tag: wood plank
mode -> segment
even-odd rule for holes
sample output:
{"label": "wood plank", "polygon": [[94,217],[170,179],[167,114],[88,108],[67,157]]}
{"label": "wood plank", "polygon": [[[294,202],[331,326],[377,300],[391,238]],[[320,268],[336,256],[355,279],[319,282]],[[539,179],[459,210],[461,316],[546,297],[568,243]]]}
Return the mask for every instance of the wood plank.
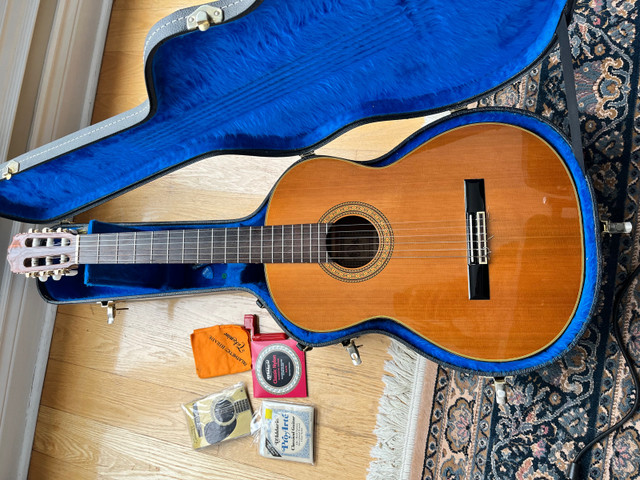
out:
{"label": "wood plank", "polygon": [[[52,361],[64,362],[102,372],[107,372],[146,383],[190,392],[193,398],[225,388],[230,382],[244,381],[252,392],[252,380],[249,372],[226,377],[203,380],[196,376],[189,340],[190,333],[195,329],[225,322],[204,321],[200,315],[182,314],[182,308],[199,310],[194,298],[166,302],[166,306],[158,302],[138,302],[129,304],[130,310],[121,313],[114,325],[98,322],[95,317],[83,317],[60,313],[57,320],[50,355]],[[335,421],[349,429],[362,428],[371,423],[370,411],[376,407],[382,386],[379,361],[385,357],[389,339],[378,335],[366,335],[359,340],[366,361],[359,367],[353,366],[343,348],[338,346],[313,349],[306,354],[309,373],[309,398],[333,406],[325,418],[327,422]],[[275,323],[261,315],[261,331],[278,331]],[[367,408],[354,415],[350,408],[355,394]],[[238,299],[228,298],[229,303],[225,310],[225,302],[218,303],[219,311],[229,312]],[[335,389],[336,376],[344,388]],[[171,317],[162,313],[172,309],[174,313]]]}
{"label": "wood plank", "polygon": [[[247,478],[259,478],[267,480],[293,479],[297,477],[272,473],[260,467],[243,464],[217,456],[215,451],[225,447],[221,444],[210,451],[195,451],[188,445],[181,446],[135,433],[122,428],[91,420],[43,406],[40,410],[38,426],[34,442],[34,450],[48,456],[93,473],[104,479],[133,478],[194,479],[219,479],[236,478],[240,466]],[[251,447],[251,439],[247,437],[235,441],[247,443]]]}
{"label": "wood plank", "polygon": [[[49,365],[46,389],[41,404],[53,410],[110,426],[124,429],[135,434],[153,438],[182,447],[189,444],[185,420],[179,405],[203,395],[172,388],[155,385],[144,381],[106,373],[97,377],[92,369],[52,360]],[[347,457],[361,453],[361,443],[374,441],[371,434],[356,436],[352,433],[361,431],[363,418],[355,418],[352,412],[338,408],[319,410],[316,425],[317,456],[319,468],[318,475],[328,475],[334,467],[334,463],[327,461],[322,468],[322,459],[334,456],[336,445],[342,445],[341,450]],[[263,461],[258,455],[255,447],[244,439],[226,443],[210,450],[231,461],[235,460],[247,465],[257,465]],[[354,390],[359,390],[363,387],[357,384],[336,392],[326,385],[319,386],[328,393],[313,396],[313,401],[322,404],[345,404],[352,400]],[[292,471],[288,463],[272,462],[272,470],[285,476]],[[336,460],[342,471],[351,469],[352,460]],[[376,408],[377,399],[372,396],[372,402],[366,413]],[[260,409],[260,400],[252,399],[254,410]],[[313,403],[308,398],[296,403]],[[368,424],[368,414],[364,416],[364,422]]]}
{"label": "wood plank", "polygon": [[89,480],[98,478],[97,472],[92,472],[81,468],[73,466],[66,462],[37,451],[32,451],[32,460],[28,475],[28,480]]}

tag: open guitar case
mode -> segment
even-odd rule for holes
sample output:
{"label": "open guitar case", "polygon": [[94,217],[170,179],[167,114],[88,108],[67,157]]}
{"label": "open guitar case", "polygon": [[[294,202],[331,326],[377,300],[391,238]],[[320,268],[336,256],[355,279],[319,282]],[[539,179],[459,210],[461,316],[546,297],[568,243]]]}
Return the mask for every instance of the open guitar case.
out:
{"label": "open guitar case", "polygon": [[[599,224],[583,162],[567,27],[572,9],[564,0],[489,0],[481,2],[441,0],[222,0],[178,11],[157,23],[148,35],[143,53],[149,100],[141,106],[27,153],[0,166],[0,215],[18,221],[51,225],[188,164],[213,155],[235,153],[268,157],[312,154],[315,149],[348,130],[364,123],[450,111],[449,115],[426,127],[371,165],[384,165],[410,152],[424,142],[455,127],[481,122],[509,123],[540,135],[564,159],[581,199],[585,243],[597,247],[585,250],[585,282],[574,317],[553,345],[527,358],[503,362],[490,362],[459,358],[388,319],[375,319],[335,332],[307,332],[280,316],[268,292],[263,267],[249,264],[204,265],[108,265],[80,266],[80,275],[38,283],[43,298],[53,303],[101,302],[241,289],[255,294],[288,334],[307,347],[341,343],[370,331],[391,335],[431,359],[454,368],[497,376],[536,369],[565,353],[580,336],[594,308],[600,278],[599,251]],[[504,85],[543,58],[559,41],[563,59],[572,141],[543,118],[512,108],[466,109],[467,104]],[[198,224],[88,224],[89,233],[203,227],[217,223],[209,221]],[[265,216],[266,202],[257,212],[228,226],[260,225]]]}

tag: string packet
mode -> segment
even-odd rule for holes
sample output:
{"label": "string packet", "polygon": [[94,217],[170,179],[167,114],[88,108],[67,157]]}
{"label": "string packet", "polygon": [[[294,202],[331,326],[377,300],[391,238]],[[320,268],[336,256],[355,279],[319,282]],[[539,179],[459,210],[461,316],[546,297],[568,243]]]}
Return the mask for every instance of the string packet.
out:
{"label": "string packet", "polygon": [[182,409],[185,415],[193,449],[199,449],[228,440],[250,435],[252,419],[252,410],[244,383],[239,383],[222,391],[202,397],[182,405]]}
{"label": "string packet", "polygon": [[315,406],[311,405],[303,405],[270,400],[263,400],[260,410],[254,415],[251,425],[251,433],[258,442],[260,455],[264,457],[310,464],[314,465],[314,432],[315,428],[314,419]]}
{"label": "string packet", "polygon": [[190,337],[197,375],[201,378],[207,378],[251,370],[251,356],[249,332],[240,325],[220,325],[194,330]]}

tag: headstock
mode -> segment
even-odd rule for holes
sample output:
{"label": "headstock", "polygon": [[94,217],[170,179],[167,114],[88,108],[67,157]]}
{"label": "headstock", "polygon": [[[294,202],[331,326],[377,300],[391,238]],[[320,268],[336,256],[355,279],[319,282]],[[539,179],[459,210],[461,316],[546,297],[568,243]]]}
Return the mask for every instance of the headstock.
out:
{"label": "headstock", "polygon": [[46,281],[50,277],[58,281],[63,275],[77,275],[77,235],[74,231],[59,229],[55,230],[44,228],[42,232],[36,231],[15,235],[8,249],[7,259],[12,272],[25,274],[29,278],[38,278],[42,281]]}

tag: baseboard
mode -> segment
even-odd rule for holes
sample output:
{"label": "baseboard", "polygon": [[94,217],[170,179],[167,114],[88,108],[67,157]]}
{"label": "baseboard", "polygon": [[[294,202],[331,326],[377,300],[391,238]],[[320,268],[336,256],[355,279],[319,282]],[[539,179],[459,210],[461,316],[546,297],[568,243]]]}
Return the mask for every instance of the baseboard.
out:
{"label": "baseboard", "polygon": [[[3,319],[0,346],[0,387],[3,391],[2,404],[2,417],[0,423],[0,479],[26,479],[44,377],[56,312],[56,306],[44,303],[37,293],[34,281],[11,273],[7,268],[3,274],[0,292],[0,315]],[[11,233],[16,233],[23,228],[22,224],[14,223]]]}
{"label": "baseboard", "polygon": [[[38,294],[35,281],[11,273],[0,266],[2,282],[0,288],[0,479],[22,479],[27,477],[40,400],[56,313],[55,306],[46,304]],[[30,120],[28,150],[89,125],[111,8],[112,0],[66,0],[58,2],[45,56],[33,116]],[[35,13],[40,2],[36,0],[9,0],[0,6],[0,39],[7,40],[0,51],[0,60],[6,72],[14,72],[5,83],[0,77],[0,86],[7,86],[4,90],[0,89],[0,132],[15,129],[14,120],[30,48],[34,30],[38,24]],[[6,244],[7,237],[30,226],[3,220],[0,224],[1,244]],[[0,139],[0,152],[4,161],[10,140],[5,136]]]}

